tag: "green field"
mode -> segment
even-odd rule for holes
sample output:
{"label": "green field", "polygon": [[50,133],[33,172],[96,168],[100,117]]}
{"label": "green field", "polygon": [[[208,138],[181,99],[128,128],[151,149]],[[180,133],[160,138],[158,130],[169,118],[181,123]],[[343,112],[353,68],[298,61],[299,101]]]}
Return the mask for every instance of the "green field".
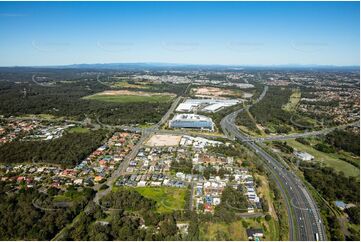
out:
{"label": "green field", "polygon": [[134,189],[145,197],[156,201],[157,203],[157,211],[161,213],[166,213],[171,212],[175,210],[179,210],[184,209],[186,201],[185,202],[185,197],[187,191],[189,191],[185,188],[181,188],[159,187],[138,187]]}
{"label": "green field", "polygon": [[20,118],[27,118],[42,119],[52,121],[57,120],[55,121],[59,120],[62,120],[66,118],[62,117],[57,117],[53,115],[49,114],[27,114],[18,116]]}
{"label": "green field", "polygon": [[230,224],[218,222],[219,223],[213,222],[209,222],[205,223],[200,226],[200,240],[220,240],[243,241],[248,241],[246,230],[248,228],[263,228],[265,236],[265,240],[279,240],[276,236],[276,231],[271,231],[275,228],[274,224],[274,220],[271,220],[269,224],[262,218],[257,221],[257,219],[244,219],[230,223]]}
{"label": "green field", "polygon": [[289,99],[288,103],[282,107],[283,109],[284,110],[289,112],[294,110],[297,105],[301,99],[301,92],[298,90],[294,90]]}
{"label": "green field", "polygon": [[203,224],[200,229],[200,239],[203,240],[229,240],[248,241],[247,237],[246,230],[243,226],[241,222],[242,221],[237,221],[230,224],[222,223],[215,223],[211,222]]}
{"label": "green field", "polygon": [[116,81],[118,82],[113,82],[112,85],[113,87],[124,88],[142,89],[149,89],[151,87],[148,83],[144,83],[136,82],[133,84],[134,83],[129,83],[126,81]]}
{"label": "green field", "polygon": [[[273,207],[274,202],[274,198],[270,188],[269,185],[268,179],[264,176],[258,175],[256,175],[256,179],[260,181],[260,182],[257,189],[258,194],[260,194],[268,203],[269,209],[269,213],[272,217],[272,218],[268,223],[268,229],[269,233],[268,235],[270,240],[279,240],[279,223],[275,221],[278,219],[274,206]],[[283,213],[282,215],[286,217],[287,215],[283,209],[279,212]]]}
{"label": "green field", "polygon": [[100,101],[104,102],[125,103],[139,103],[143,102],[152,103],[165,103],[170,102],[173,98],[173,96],[169,95],[151,95],[147,96],[139,95],[106,95],[96,94],[98,95],[93,95],[85,97],[84,98],[84,99]]}
{"label": "green field", "polygon": [[89,132],[89,129],[87,128],[85,128],[77,126],[78,127],[73,127],[69,129],[68,130],[69,133],[85,133]]}
{"label": "green field", "polygon": [[316,161],[318,161],[325,165],[326,165],[333,168],[338,171],[342,171],[347,176],[358,176],[359,174],[359,169],[352,165],[340,159],[341,155],[334,153],[330,153],[330,154],[319,151],[308,145],[305,145],[300,143],[295,140],[287,140],[287,144],[291,146],[299,151],[303,151],[308,153],[314,156]]}
{"label": "green field", "polygon": [[55,197],[54,195],[53,201],[56,202],[70,202],[74,200],[72,198],[65,195],[56,195]]}

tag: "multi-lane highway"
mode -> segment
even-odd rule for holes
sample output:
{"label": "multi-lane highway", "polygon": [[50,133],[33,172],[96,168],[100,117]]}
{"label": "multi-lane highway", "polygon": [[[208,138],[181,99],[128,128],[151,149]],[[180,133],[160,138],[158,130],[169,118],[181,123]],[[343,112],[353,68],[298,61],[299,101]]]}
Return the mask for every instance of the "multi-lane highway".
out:
{"label": "multi-lane highway", "polygon": [[[246,145],[262,158],[266,168],[270,173],[276,184],[280,190],[285,201],[288,215],[289,225],[289,240],[296,240],[308,241],[317,240],[327,240],[324,227],[322,223],[321,217],[315,201],[311,196],[309,192],[300,179],[290,170],[286,169],[285,165],[274,158],[261,148],[258,144],[245,134],[241,133],[235,124],[235,120],[238,114],[244,110],[242,109],[225,116],[221,122],[221,126],[223,131],[229,138],[238,140]],[[266,88],[263,94],[258,101],[262,99],[266,91]]]}

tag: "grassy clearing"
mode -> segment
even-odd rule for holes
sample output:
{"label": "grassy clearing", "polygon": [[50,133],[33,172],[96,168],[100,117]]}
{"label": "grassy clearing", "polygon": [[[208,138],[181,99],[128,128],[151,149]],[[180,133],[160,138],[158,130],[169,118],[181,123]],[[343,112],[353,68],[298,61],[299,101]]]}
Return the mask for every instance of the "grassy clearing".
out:
{"label": "grassy clearing", "polygon": [[247,237],[246,230],[243,226],[241,221],[237,221],[230,224],[222,223],[217,223],[209,222],[202,225],[200,229],[200,239],[203,240],[229,240],[248,241]]}
{"label": "grassy clearing", "polygon": [[256,179],[257,179],[261,180],[260,185],[257,189],[258,194],[260,194],[262,198],[266,199],[268,204],[269,209],[269,213],[272,217],[272,218],[265,226],[267,229],[269,240],[276,241],[280,239],[279,232],[279,227],[278,218],[273,204],[274,202],[273,195],[269,186],[269,182],[265,176],[256,175]]}
{"label": "grassy clearing", "polygon": [[348,152],[344,151],[339,151],[337,154],[340,159],[342,159],[340,158],[346,159],[359,166],[360,164],[360,157]]}
{"label": "grassy clearing", "polygon": [[242,125],[238,125],[238,128],[245,133],[253,137],[262,137],[262,135],[256,133],[251,130],[247,127]]}
{"label": "grassy clearing", "polygon": [[141,124],[136,127],[140,128],[149,128],[153,126],[153,124]]}
{"label": "grassy clearing", "polygon": [[319,151],[308,145],[305,145],[298,142],[294,140],[287,140],[287,144],[291,146],[299,151],[304,151],[314,156],[316,161],[318,161],[325,165],[333,168],[338,171],[342,171],[347,176],[358,176],[359,174],[359,169],[348,163],[338,158],[341,156],[338,154],[333,153],[329,154],[322,152]]}
{"label": "grassy clearing", "polygon": [[265,134],[261,126],[258,124],[257,123],[255,119],[249,111],[247,108],[245,111],[240,113],[237,118],[237,124],[242,131],[252,136],[257,137],[264,136]]}
{"label": "grassy clearing", "polygon": [[184,208],[186,202],[185,199],[186,194],[187,190],[186,188],[181,188],[159,187],[139,187],[134,189],[145,197],[156,201],[157,203],[157,211],[161,213],[166,213],[171,212],[175,210],[179,210]]}
{"label": "grassy clearing", "polygon": [[221,137],[225,134],[219,132],[218,130],[215,130],[215,132],[202,131],[190,130],[189,129],[189,133],[192,135],[204,135],[204,136],[208,135],[213,136],[217,136]]}
{"label": "grassy clearing", "polygon": [[53,200],[56,202],[78,202],[84,199],[84,194],[82,192],[72,191],[66,191],[62,194],[53,196]]}
{"label": "grassy clearing", "polygon": [[49,114],[27,114],[18,116],[20,118],[32,118],[36,119],[53,120],[63,120],[66,118],[62,117],[57,117],[53,115]]}
{"label": "grassy clearing", "polygon": [[68,130],[69,133],[86,133],[90,131],[88,130],[90,129],[81,127],[77,126],[79,127],[73,127],[69,129]]}
{"label": "grassy clearing", "polygon": [[276,219],[277,219],[277,214],[276,216],[275,210],[273,206],[273,196],[271,195],[271,191],[269,187],[268,181],[265,176],[256,175],[256,179],[259,179],[260,181],[260,186],[258,186],[257,190],[258,194],[261,194],[261,198],[262,197],[267,200],[267,203],[269,207],[269,212],[272,217]]}
{"label": "grassy clearing", "polygon": [[69,197],[65,195],[56,195],[56,197],[55,195],[53,199],[54,201],[55,202],[68,202],[73,201],[72,198]]}
{"label": "grassy clearing", "polygon": [[149,84],[137,82],[133,83],[129,83],[126,81],[118,81],[120,82],[115,82],[111,84],[114,87],[126,88],[141,89],[149,89],[150,87],[150,85]]}
{"label": "grassy clearing", "polygon": [[265,236],[265,240],[278,240],[278,238],[274,236],[274,231],[271,230],[275,228],[274,223],[276,221],[272,220],[267,223],[263,218],[256,219],[252,218],[253,219],[243,219],[233,222],[229,224],[225,223],[221,223],[209,222],[202,224],[200,228],[200,240],[220,240],[243,241],[248,241],[246,230],[248,228],[263,228]]}
{"label": "grassy clearing", "polygon": [[125,103],[140,103],[144,102],[151,103],[165,103],[170,102],[173,98],[172,96],[168,95],[154,95],[148,96],[128,95],[91,95],[93,96],[88,96],[83,98],[86,99],[100,101],[104,102]]}
{"label": "grassy clearing", "polygon": [[300,90],[296,89],[295,89],[291,95],[287,104],[286,104],[281,108],[285,111],[289,111],[287,112],[293,111],[301,99],[301,94]]}

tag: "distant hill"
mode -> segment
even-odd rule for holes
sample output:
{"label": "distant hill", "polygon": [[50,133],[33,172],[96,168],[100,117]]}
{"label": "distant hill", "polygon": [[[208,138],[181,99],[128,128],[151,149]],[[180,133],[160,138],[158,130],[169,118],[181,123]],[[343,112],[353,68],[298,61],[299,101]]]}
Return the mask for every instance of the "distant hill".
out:
{"label": "distant hill", "polygon": [[269,70],[305,71],[359,71],[360,67],[358,66],[344,66],[322,65],[298,65],[294,64],[286,65],[270,65],[266,66],[246,65],[209,65],[187,64],[161,63],[97,63],[95,64],[74,64],[70,65],[48,66],[28,66],[0,67],[0,71],[7,71],[16,68],[22,70],[47,69],[76,69],[99,70],[109,70],[132,71],[231,71],[254,70],[260,71],[263,70]]}

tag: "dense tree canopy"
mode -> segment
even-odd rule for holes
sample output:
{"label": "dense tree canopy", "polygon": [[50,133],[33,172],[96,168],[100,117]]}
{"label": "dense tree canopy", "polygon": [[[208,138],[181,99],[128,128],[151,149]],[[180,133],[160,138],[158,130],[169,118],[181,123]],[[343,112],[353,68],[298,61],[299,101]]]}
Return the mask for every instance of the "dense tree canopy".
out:
{"label": "dense tree canopy", "polygon": [[251,114],[253,115],[257,122],[265,126],[270,122],[277,124],[284,123],[288,123],[291,117],[291,113],[283,110],[282,107],[284,105],[288,102],[291,94],[292,94],[292,90],[288,88],[270,87],[265,97],[258,103],[252,106],[250,109]]}
{"label": "dense tree canopy", "polygon": [[67,133],[60,138],[47,141],[16,141],[4,144],[0,146],[0,162],[12,163],[21,162],[42,162],[55,163],[67,165],[73,165],[85,158],[93,151],[102,144],[103,141],[106,137],[106,131],[101,130],[84,133]]}
{"label": "dense tree canopy", "polygon": [[358,206],[354,206],[356,207],[351,207],[346,209],[345,211],[348,215],[350,219],[351,222],[355,224],[360,224],[360,207]]}
{"label": "dense tree canopy", "polygon": [[71,222],[76,215],[87,203],[94,193],[90,192],[83,192],[79,198],[68,207],[63,209],[48,210],[36,208],[33,204],[35,200],[39,207],[51,208],[52,200],[48,195],[38,193],[36,189],[22,190],[18,193],[5,193],[7,184],[0,182],[0,197],[1,201],[0,206],[0,240],[50,240],[67,224]]}
{"label": "dense tree canopy", "polygon": [[336,200],[342,200],[346,202],[359,203],[360,191],[360,183],[358,178],[352,177],[346,177],[342,172],[338,173],[333,169],[328,167],[322,167],[316,163],[312,164],[303,162],[300,167],[303,172],[306,179],[309,182],[327,199],[332,202]]}
{"label": "dense tree canopy", "polygon": [[234,221],[235,217],[235,213],[242,213],[247,211],[248,205],[248,200],[247,198],[241,190],[237,190],[229,186],[227,186],[222,193],[221,200],[221,204],[220,204],[215,208],[215,212],[214,216],[218,219],[225,222],[230,222]]}
{"label": "dense tree canopy", "polygon": [[360,153],[360,138],[359,134],[356,134],[352,132],[345,130],[337,129],[332,132],[326,135],[326,139],[325,137],[326,142],[330,144],[339,149],[342,149],[346,151],[354,153],[354,154],[359,155]]}
{"label": "dense tree canopy", "polygon": [[119,191],[110,193],[105,196],[101,201],[101,204],[105,207],[111,208],[115,208],[115,209],[119,208],[127,210],[147,210],[154,209],[155,207],[155,202],[142,196],[142,195],[137,192],[132,190],[128,190],[124,189]]}
{"label": "dense tree canopy", "polygon": [[[95,80],[81,79],[71,81],[39,82],[38,84],[31,82],[24,82],[18,83],[6,81],[0,81],[0,114],[7,116],[14,116],[26,114],[40,114],[44,113],[58,116],[71,117],[82,121],[86,116],[95,120],[99,119],[102,123],[115,124],[144,123],[149,122],[158,122],[168,109],[171,103],[149,103],[145,102],[127,103],[114,103],[83,99],[86,96],[110,89],[110,87],[103,85]],[[132,91],[163,92],[169,92],[177,94],[183,93],[188,85],[184,84],[172,84],[163,83],[157,84],[147,85],[148,89],[132,89]],[[23,90],[26,90],[26,95],[24,96]]]}
{"label": "dense tree canopy", "polygon": [[[93,203],[89,204],[85,212],[81,213],[73,226],[68,230],[63,233],[62,240],[134,240],[180,240],[176,223],[176,217],[172,214],[160,214],[155,211],[155,201],[145,198],[136,191],[124,189],[119,191],[113,192],[101,199],[102,208],[104,206],[113,209],[108,218],[105,210]],[[142,227],[143,224],[148,227]],[[194,230],[192,234],[197,233]]]}

